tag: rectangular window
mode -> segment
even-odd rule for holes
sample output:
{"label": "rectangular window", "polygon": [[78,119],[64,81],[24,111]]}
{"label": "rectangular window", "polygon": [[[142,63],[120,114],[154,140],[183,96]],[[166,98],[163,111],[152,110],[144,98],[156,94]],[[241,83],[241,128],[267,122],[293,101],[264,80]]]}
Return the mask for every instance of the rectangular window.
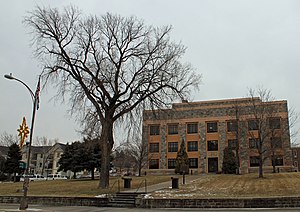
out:
{"label": "rectangular window", "polygon": [[198,168],[198,158],[189,158],[189,168]]}
{"label": "rectangular window", "polygon": [[150,153],[158,153],[159,151],[159,143],[150,143],[149,150]]}
{"label": "rectangular window", "polygon": [[280,129],[281,124],[280,123],[280,118],[270,118],[269,121],[269,128],[272,129]]}
{"label": "rectangular window", "polygon": [[282,148],[282,141],[281,137],[275,137],[271,138],[271,148]]}
{"label": "rectangular window", "polygon": [[188,144],[188,152],[197,151],[198,151],[198,142],[196,141],[189,141]]}
{"label": "rectangular window", "polygon": [[274,164],[275,161],[275,166],[283,166],[283,157],[281,156],[275,156],[275,160],[273,161],[272,159],[272,167]]}
{"label": "rectangular window", "polygon": [[168,152],[177,152],[178,150],[178,142],[168,142]]}
{"label": "rectangular window", "polygon": [[234,150],[236,149],[237,145],[237,139],[229,139],[228,142],[228,147]]}
{"label": "rectangular window", "polygon": [[160,126],[158,125],[151,125],[150,128],[150,135],[159,135],[160,133]]}
{"label": "rectangular window", "polygon": [[258,140],[255,138],[249,138],[249,148],[252,149],[258,149]]}
{"label": "rectangular window", "polygon": [[236,132],[238,127],[237,122],[238,121],[228,121],[227,124],[227,132]]}
{"label": "rectangular window", "polygon": [[168,159],[168,169],[174,169],[176,164],[176,159]]}
{"label": "rectangular window", "polygon": [[187,126],[187,134],[191,134],[198,133],[198,124],[196,123],[188,123]]}
{"label": "rectangular window", "polygon": [[218,151],[218,141],[216,140],[209,140],[211,141],[207,141],[207,145],[208,151]]}
{"label": "rectangular window", "polygon": [[295,158],[297,158],[297,150],[293,150],[294,159]]}
{"label": "rectangular window", "polygon": [[178,134],[178,124],[172,124],[168,125],[168,135],[171,135]]}
{"label": "rectangular window", "polygon": [[208,122],[207,125],[207,133],[211,133],[218,132],[218,123],[216,122]]}
{"label": "rectangular window", "polygon": [[251,156],[250,159],[250,167],[258,167],[259,165],[259,157],[257,156]]}
{"label": "rectangular window", "polygon": [[153,159],[149,160],[149,169],[159,169],[159,160],[157,159]]}
{"label": "rectangular window", "polygon": [[248,129],[249,131],[254,130],[258,130],[258,122],[255,120],[249,120],[248,123]]}

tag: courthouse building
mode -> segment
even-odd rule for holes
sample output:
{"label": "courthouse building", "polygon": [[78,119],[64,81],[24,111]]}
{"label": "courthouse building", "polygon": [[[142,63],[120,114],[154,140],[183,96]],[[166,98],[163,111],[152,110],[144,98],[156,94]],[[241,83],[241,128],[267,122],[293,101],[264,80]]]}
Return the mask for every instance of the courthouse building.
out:
{"label": "courthouse building", "polygon": [[[273,162],[276,166],[276,170],[283,169],[291,169],[293,164],[290,142],[287,101],[275,101],[263,102],[258,98],[240,98],[238,99],[216,100],[209,101],[191,102],[174,103],[170,109],[154,110],[145,110],[143,116],[143,142],[148,142],[148,171],[155,172],[174,173],[175,161],[181,142],[184,142],[189,159],[189,167],[196,173],[216,173],[222,170],[223,155],[224,147],[229,146],[238,150],[239,154],[240,169],[241,173],[248,173],[257,170],[259,163],[256,135],[258,137],[258,130],[254,120],[254,116],[249,111],[249,102],[254,101],[258,105],[276,108],[269,118],[267,118],[268,125],[276,134],[275,138],[269,138],[269,144],[264,144],[268,150],[263,156],[268,156],[264,161],[265,170],[271,170]],[[237,110],[239,114],[237,117]]]}

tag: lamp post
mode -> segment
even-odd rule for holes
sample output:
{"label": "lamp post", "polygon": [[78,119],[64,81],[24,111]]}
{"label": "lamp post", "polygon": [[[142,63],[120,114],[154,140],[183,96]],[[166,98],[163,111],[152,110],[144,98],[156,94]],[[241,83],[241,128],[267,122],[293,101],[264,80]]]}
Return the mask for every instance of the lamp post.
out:
{"label": "lamp post", "polygon": [[27,196],[29,184],[29,172],[30,158],[33,134],[34,123],[35,119],[35,115],[38,105],[38,97],[40,89],[40,77],[39,79],[35,93],[31,90],[29,86],[21,80],[14,77],[13,77],[11,73],[10,75],[4,75],[4,77],[10,80],[15,80],[19,82],[25,86],[29,92],[31,96],[33,104],[32,116],[31,123],[30,133],[28,149],[27,162],[26,168],[25,171],[25,177],[23,185],[23,197],[20,202],[20,206],[19,209],[22,210],[26,210],[24,209],[28,208],[28,203]]}

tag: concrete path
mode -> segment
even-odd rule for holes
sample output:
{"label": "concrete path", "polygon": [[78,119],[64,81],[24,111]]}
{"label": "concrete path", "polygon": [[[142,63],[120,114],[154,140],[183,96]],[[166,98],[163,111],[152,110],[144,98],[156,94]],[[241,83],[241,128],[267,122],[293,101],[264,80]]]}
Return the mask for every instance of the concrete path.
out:
{"label": "concrete path", "polygon": [[[165,182],[148,186],[146,191],[144,186],[143,186],[139,189],[138,190],[136,189],[125,190],[121,192],[126,192],[130,193],[135,192],[141,192],[150,193],[159,190],[170,188],[172,188],[172,182],[171,177],[170,175],[170,180]],[[192,181],[197,179],[202,175],[186,175],[185,178],[185,183],[188,184],[192,182]],[[179,189],[181,184],[182,186],[183,182],[183,178],[182,175],[178,175],[173,177],[178,177],[179,183]]]}

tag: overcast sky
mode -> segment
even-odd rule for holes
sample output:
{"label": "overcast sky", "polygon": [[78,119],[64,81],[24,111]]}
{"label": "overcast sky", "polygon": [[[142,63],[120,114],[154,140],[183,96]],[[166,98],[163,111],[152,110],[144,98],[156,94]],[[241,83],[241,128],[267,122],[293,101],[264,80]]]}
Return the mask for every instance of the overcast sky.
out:
{"label": "overcast sky", "polygon": [[[0,13],[0,96],[1,100],[0,109],[0,133],[17,134],[17,129],[21,123],[23,115],[27,118],[28,125],[30,125],[32,103],[27,90],[19,83],[7,80],[2,75],[10,73],[26,82],[34,91],[41,68],[40,64],[33,58],[28,31],[22,22],[26,12],[33,10],[35,5],[63,8],[71,3],[79,8],[86,14],[101,15],[110,12],[124,16],[129,16],[133,15],[144,20],[147,24],[156,26],[173,25],[171,36],[173,40],[182,42],[188,49],[183,60],[191,63],[198,73],[203,74],[203,82],[198,92],[194,92],[192,98],[195,101],[244,97],[248,95],[248,89],[260,86],[271,90],[274,98],[287,100],[290,107],[300,112],[300,4],[299,0],[185,0],[106,0],[46,0],[10,0],[1,2]],[[58,138],[60,142],[66,143],[81,139],[80,135],[75,131],[81,128],[67,113],[68,105],[51,100],[56,91],[49,89],[41,93],[41,103],[36,115],[35,136],[45,136],[49,139]]]}

